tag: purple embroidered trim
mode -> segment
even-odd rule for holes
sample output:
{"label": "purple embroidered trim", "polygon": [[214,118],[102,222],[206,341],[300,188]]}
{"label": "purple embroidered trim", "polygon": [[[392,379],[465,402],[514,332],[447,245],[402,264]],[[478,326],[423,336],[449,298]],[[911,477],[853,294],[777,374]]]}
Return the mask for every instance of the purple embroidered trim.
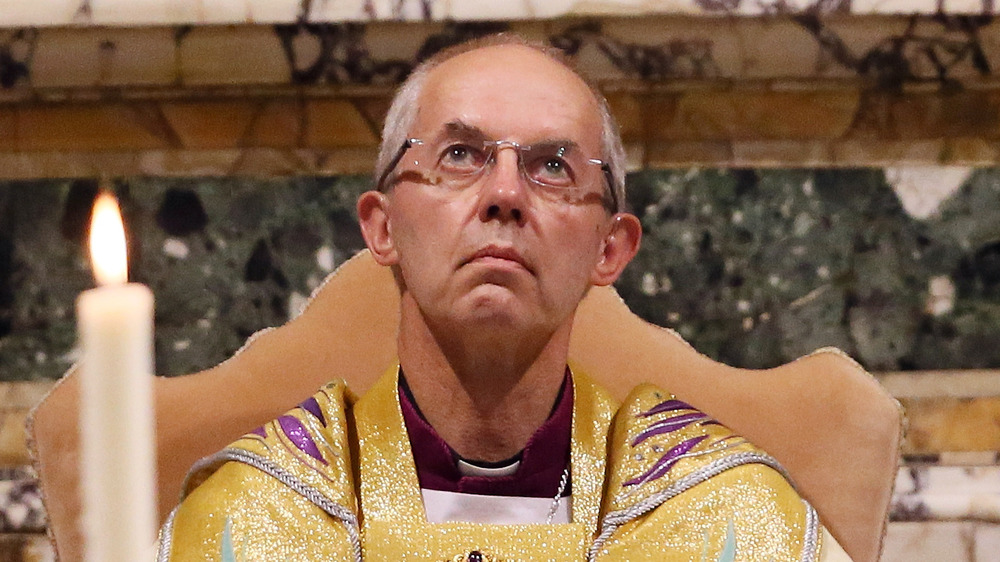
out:
{"label": "purple embroidered trim", "polygon": [[323,427],[326,427],[327,423],[318,402],[315,397],[310,397],[300,404],[299,407],[313,415],[313,416],[319,420]]}
{"label": "purple embroidered trim", "polygon": [[251,434],[257,435],[261,437],[262,438],[266,438],[267,436],[266,430],[264,426],[260,426],[248,432]]}
{"label": "purple embroidered trim", "polygon": [[669,471],[680,459],[680,457],[708,438],[707,434],[689,439],[675,446],[668,451],[646,472],[642,475],[625,482],[622,486],[630,486],[658,479],[666,475]]}
{"label": "purple embroidered trim", "polygon": [[705,420],[708,416],[698,411],[693,413],[683,414],[654,423],[638,434],[632,443],[632,446],[636,446],[651,437],[662,434],[672,432],[698,421]]}
{"label": "purple embroidered trim", "polygon": [[323,458],[314,442],[306,429],[298,419],[290,415],[282,415],[277,421],[283,432],[294,445],[303,452],[307,454],[325,465],[327,463]]}
{"label": "purple embroidered trim", "polygon": [[637,415],[637,417],[649,417],[661,413],[685,409],[694,410],[692,406],[682,401],[678,400],[672,399],[660,403],[648,410]]}

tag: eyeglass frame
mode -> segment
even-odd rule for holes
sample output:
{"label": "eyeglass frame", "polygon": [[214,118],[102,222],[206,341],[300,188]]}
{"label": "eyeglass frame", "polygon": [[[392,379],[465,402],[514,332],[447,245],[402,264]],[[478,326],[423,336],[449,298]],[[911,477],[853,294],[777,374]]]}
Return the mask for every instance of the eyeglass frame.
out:
{"label": "eyeglass frame", "polygon": [[[380,176],[375,184],[376,190],[382,192],[384,184],[402,159],[408,149],[416,145],[423,145],[424,141],[415,137],[406,139],[389,162],[385,170]],[[609,164],[599,159],[588,158],[588,162],[600,166],[603,173],[608,190],[611,196],[611,206],[609,210],[613,213],[618,212],[619,203],[614,184],[614,178]],[[488,142],[495,147],[491,158],[496,158],[496,150],[505,146],[513,147],[518,153],[518,161],[521,168],[521,175],[531,183],[538,183],[524,173],[521,150],[523,145],[515,141],[502,140]],[[486,169],[485,163],[482,169]]]}

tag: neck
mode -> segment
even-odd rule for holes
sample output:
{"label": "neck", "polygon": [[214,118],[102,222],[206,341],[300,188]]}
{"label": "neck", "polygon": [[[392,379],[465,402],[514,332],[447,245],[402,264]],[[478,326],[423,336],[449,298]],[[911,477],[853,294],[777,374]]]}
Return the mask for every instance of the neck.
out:
{"label": "neck", "polygon": [[414,397],[428,421],[445,441],[463,457],[491,461],[507,459],[521,451],[533,433],[546,420],[557,397],[565,372],[572,316],[547,337],[504,336],[487,329],[454,330],[456,337],[447,337],[429,325],[413,300],[404,292],[401,304],[401,319],[398,345],[400,362]]}

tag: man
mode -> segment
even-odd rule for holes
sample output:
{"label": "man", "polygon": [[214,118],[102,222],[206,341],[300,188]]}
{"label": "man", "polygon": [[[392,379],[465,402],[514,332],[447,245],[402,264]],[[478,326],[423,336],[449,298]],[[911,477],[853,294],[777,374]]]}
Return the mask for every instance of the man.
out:
{"label": "man", "polygon": [[641,233],[637,218],[624,212],[624,165],[621,144],[604,100],[552,50],[500,35],[445,51],[417,68],[398,93],[389,111],[376,173],[378,189],[361,195],[357,208],[365,240],[376,262],[393,270],[400,293],[399,360],[367,394],[357,400],[341,381],[332,382],[298,407],[198,464],[189,478],[186,497],[161,531],[161,560],[357,560],[361,559],[500,560],[815,560],[843,553],[771,458],[707,416],[657,388],[641,386],[619,407],[581,371],[566,364],[574,311],[591,286],[612,284],[637,250]]}

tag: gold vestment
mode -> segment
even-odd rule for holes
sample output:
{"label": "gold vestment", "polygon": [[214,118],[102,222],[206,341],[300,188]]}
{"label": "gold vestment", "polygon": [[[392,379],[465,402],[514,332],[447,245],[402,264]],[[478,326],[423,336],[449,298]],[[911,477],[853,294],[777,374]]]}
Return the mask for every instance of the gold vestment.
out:
{"label": "gold vestment", "polygon": [[699,561],[724,562],[735,560],[819,561],[821,548],[843,552],[822,528],[812,507],[798,495],[776,460],[702,413],[651,385],[638,386],[620,406],[578,369],[573,369],[573,415],[570,466],[572,484],[571,523],[507,525],[426,522],[411,446],[398,402],[396,365],[359,400],[339,381],[330,382],[303,404],[198,463],[189,475],[184,498],[161,530],[158,561],[213,560],[442,560],[465,561],[558,560]]}

